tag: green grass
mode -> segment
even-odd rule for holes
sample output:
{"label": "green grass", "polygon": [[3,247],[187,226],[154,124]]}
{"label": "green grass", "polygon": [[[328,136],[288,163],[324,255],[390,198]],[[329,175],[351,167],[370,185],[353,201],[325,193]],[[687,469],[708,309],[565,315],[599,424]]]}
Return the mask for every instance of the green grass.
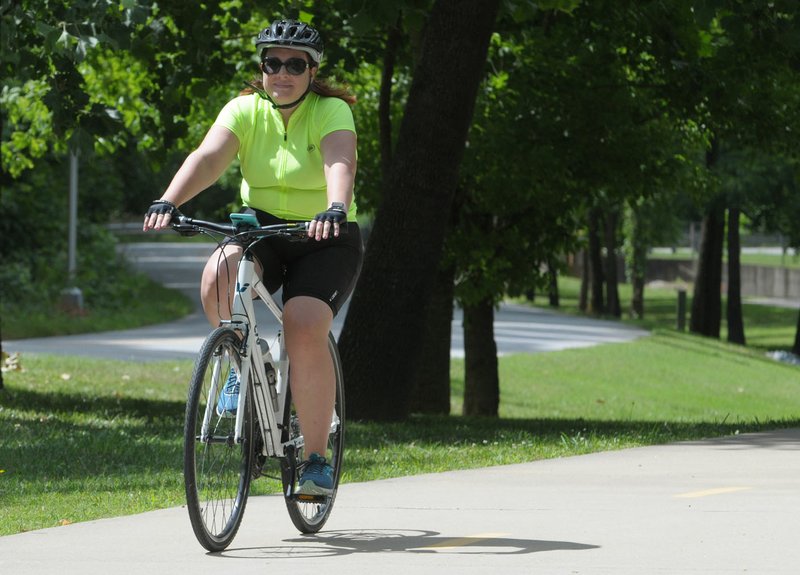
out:
{"label": "green grass", "polygon": [[[681,440],[800,425],[800,369],[768,360],[755,351],[681,334],[660,331],[634,342],[542,354],[522,354],[500,358],[501,420],[414,416],[409,422],[389,424],[348,423],[345,482],[528,461]],[[136,363],[34,355],[18,358],[22,370],[4,372],[6,388],[0,394],[0,535],[183,504],[181,442],[184,399],[191,370],[190,361]],[[453,413],[460,411],[463,389],[463,361],[453,361]],[[277,483],[262,479],[254,483],[254,493],[273,492]]]}
{"label": "green grass", "polygon": [[139,287],[135,297],[129,297],[122,301],[115,301],[106,306],[87,306],[83,313],[77,315],[60,309],[57,304],[49,305],[45,302],[40,302],[34,306],[18,306],[13,302],[3,302],[2,311],[2,330],[4,339],[9,340],[127,329],[165,322],[185,316],[193,310],[193,304],[189,298],[180,292],[168,288],[145,277],[140,277],[137,283]]}
{"label": "green grass", "polygon": [[[546,412],[549,417],[572,419],[581,417],[593,420],[636,421],[709,422],[759,420],[800,414],[800,368],[781,364],[747,350],[711,340],[681,335],[674,332],[657,332],[632,344],[607,345],[593,350],[569,350],[533,356],[512,356],[502,364],[501,375],[504,381],[528,381],[528,385],[515,385],[505,394],[501,417],[524,417],[528,414]],[[780,381],[787,385],[773,385]]]}
{"label": "green grass", "polygon": [[[751,265],[775,267],[800,268],[800,255],[794,255],[790,253],[785,255],[754,253],[741,253],[740,257],[742,265]],[[673,253],[661,251],[648,255],[648,259],[683,260],[697,260],[697,253],[692,251],[687,248],[682,248]],[[727,254],[724,254],[724,261],[727,261]]]}

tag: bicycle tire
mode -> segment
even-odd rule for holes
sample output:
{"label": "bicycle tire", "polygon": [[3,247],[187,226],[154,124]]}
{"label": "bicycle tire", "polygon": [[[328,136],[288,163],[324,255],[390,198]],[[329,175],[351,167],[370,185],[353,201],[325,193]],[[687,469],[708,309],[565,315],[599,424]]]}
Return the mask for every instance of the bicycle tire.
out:
{"label": "bicycle tire", "polygon": [[[254,415],[250,393],[247,397],[242,442],[234,444],[235,418],[219,416],[216,411],[217,399],[225,384],[231,367],[241,368],[243,359],[240,354],[240,338],[230,327],[219,327],[209,334],[202,346],[192,374],[186,410],[184,433],[184,479],[188,512],[193,530],[201,545],[211,552],[223,551],[232,542],[241,524],[249,493],[253,455]],[[200,440],[202,423],[210,401],[210,427],[213,431],[206,442]],[[215,397],[209,398],[215,367],[217,380]]]}
{"label": "bicycle tire", "polygon": [[[295,470],[291,469],[291,463],[285,457],[281,462],[284,497],[290,518],[297,529],[304,534],[316,533],[321,529],[330,516],[338,489],[342,469],[345,428],[345,401],[343,375],[336,341],[332,334],[329,334],[329,348],[333,362],[336,388],[335,399],[335,412],[338,417],[338,424],[328,437],[328,451],[331,455],[329,462],[333,468],[333,492],[321,502],[305,502],[289,496],[295,489],[290,489],[292,479],[296,479]],[[291,393],[287,390],[288,394],[284,416],[284,428],[288,433],[290,438],[296,437],[300,432],[291,400]],[[296,461],[304,460],[302,448],[296,455]]]}

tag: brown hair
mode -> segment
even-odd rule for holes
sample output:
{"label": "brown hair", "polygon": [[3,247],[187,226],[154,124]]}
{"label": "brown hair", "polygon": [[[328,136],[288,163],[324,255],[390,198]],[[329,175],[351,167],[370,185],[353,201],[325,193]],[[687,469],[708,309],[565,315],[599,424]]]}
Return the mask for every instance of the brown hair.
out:
{"label": "brown hair", "polygon": [[[351,106],[357,102],[356,96],[350,92],[349,87],[345,85],[342,86],[330,84],[328,81],[315,78],[312,83],[311,91],[323,97],[337,97],[341,99]],[[257,91],[265,91],[263,84],[263,78],[259,76],[254,78],[251,82],[245,82],[248,86],[241,90],[240,95],[246,95],[255,93]]]}

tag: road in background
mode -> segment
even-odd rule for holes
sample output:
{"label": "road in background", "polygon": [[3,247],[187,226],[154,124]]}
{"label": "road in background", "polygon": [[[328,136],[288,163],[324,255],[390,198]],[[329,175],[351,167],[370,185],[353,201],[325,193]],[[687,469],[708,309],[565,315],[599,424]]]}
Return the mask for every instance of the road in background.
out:
{"label": "road in background", "polygon": [[[182,291],[195,303],[196,311],[184,318],[163,324],[129,330],[22,340],[3,342],[3,349],[10,353],[48,353],[143,361],[194,357],[211,328],[200,311],[199,292],[200,274],[215,245],[204,243],[151,243],[122,244],[121,250],[135,267],[168,287]],[[495,338],[499,354],[549,351],[625,341],[645,336],[648,332],[615,322],[563,315],[544,309],[504,303],[495,314]],[[451,356],[463,358],[464,348],[461,310],[455,308],[452,329]],[[267,327],[271,318],[267,311],[257,313],[263,336],[271,337]],[[337,337],[342,328],[347,309],[346,305],[334,322],[333,331]]]}

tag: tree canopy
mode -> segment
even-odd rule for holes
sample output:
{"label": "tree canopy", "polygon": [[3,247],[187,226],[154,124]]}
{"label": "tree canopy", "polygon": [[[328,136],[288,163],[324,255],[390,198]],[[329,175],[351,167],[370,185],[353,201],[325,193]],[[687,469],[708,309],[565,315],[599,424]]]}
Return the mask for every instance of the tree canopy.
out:
{"label": "tree canopy", "polygon": [[[4,292],[22,294],[33,279],[48,276],[56,284],[64,246],[51,240],[64,232],[67,152],[81,154],[81,242],[89,247],[110,219],[136,219],[165,186],[180,161],[199,142],[220,109],[257,70],[252,38],[273,18],[284,15],[313,22],[324,32],[326,55],[322,73],[352,85],[359,100],[354,109],[359,135],[359,168],[356,194],[371,231],[366,260],[341,340],[353,416],[398,419],[409,415],[415,391],[429,384],[413,343],[440,306],[449,330],[449,303],[429,303],[443,280],[445,300],[455,299],[467,310],[478,305],[484,314],[506,295],[544,286],[546,277],[581,249],[588,248],[597,301],[614,293],[615,253],[624,249],[631,278],[641,278],[647,247],[674,234],[675,221],[703,220],[704,231],[691,329],[710,336],[719,335],[721,266],[726,227],[780,233],[792,247],[800,247],[798,135],[800,127],[800,15],[796,0],[549,1],[362,0],[282,0],[266,6],[253,0],[228,0],[204,3],[89,0],[2,0],[0,34],[2,85],[2,231],[4,242]],[[238,178],[235,165],[209,192],[192,201],[193,211],[221,215],[237,202]]]}

